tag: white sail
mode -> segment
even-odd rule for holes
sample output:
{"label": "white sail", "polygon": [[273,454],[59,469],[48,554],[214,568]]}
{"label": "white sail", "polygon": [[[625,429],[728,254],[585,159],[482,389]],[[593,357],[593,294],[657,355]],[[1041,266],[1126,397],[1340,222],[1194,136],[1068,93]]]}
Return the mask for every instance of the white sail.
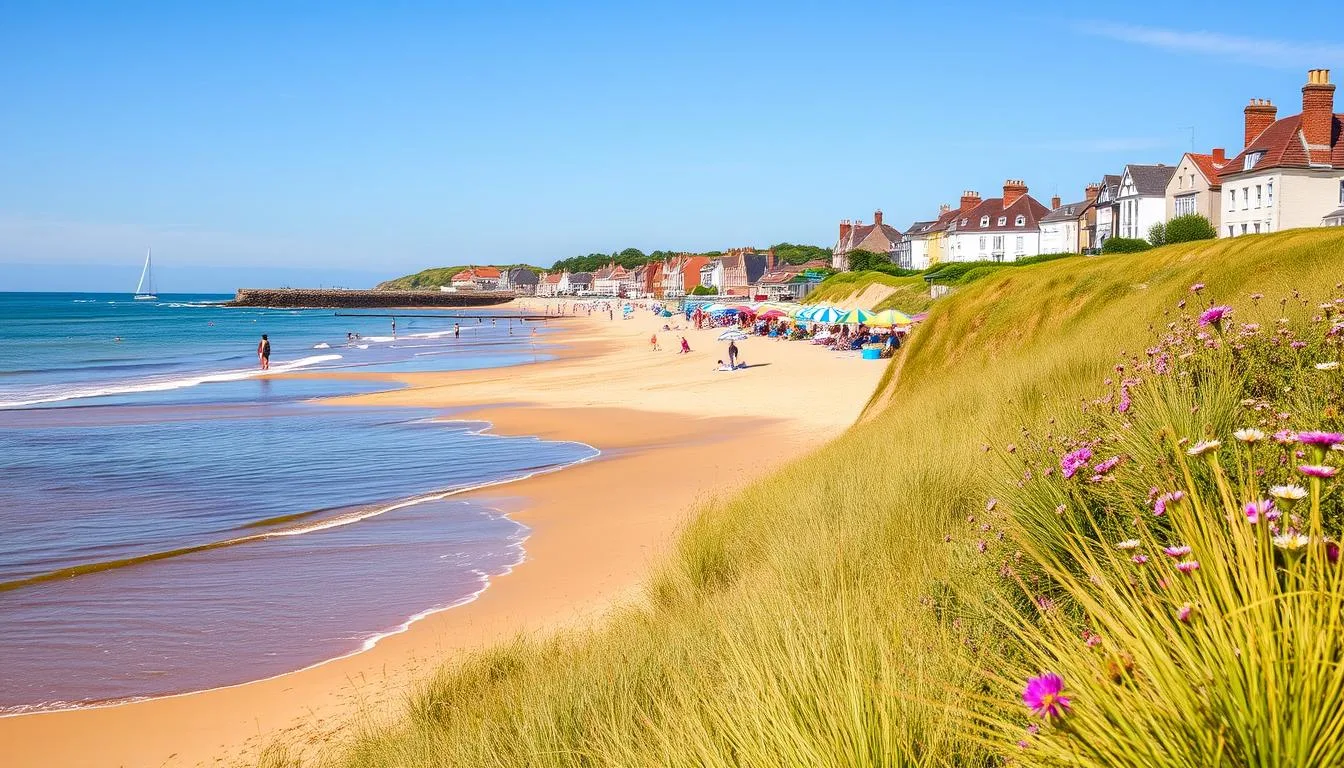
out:
{"label": "white sail", "polygon": [[148,248],[146,257],[138,285],[136,289],[134,298],[137,300],[149,300],[158,299],[155,293],[151,265],[151,261],[152,251]]}

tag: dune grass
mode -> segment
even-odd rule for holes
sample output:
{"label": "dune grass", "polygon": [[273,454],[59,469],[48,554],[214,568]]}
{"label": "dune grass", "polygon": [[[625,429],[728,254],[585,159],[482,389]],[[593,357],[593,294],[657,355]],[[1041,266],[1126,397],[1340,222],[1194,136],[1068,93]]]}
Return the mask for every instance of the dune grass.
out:
{"label": "dune grass", "polygon": [[910,314],[925,311],[932,303],[927,283],[919,276],[898,277],[875,271],[837,273],[829,277],[815,290],[802,300],[804,304],[843,301],[861,293],[873,286],[889,287],[892,291],[874,307],[864,307],[878,311],[891,308]]}
{"label": "dune grass", "polygon": [[[967,539],[967,518],[984,512],[986,498],[1011,481],[1010,470],[985,460],[986,447],[1010,442],[1092,395],[1121,352],[1138,353],[1195,281],[1207,284],[1207,296],[1220,300],[1262,291],[1271,302],[1295,289],[1344,279],[1344,232],[1312,230],[1172,246],[1138,254],[1072,259],[991,275],[938,302],[901,353],[862,420],[839,439],[698,515],[647,590],[647,599],[590,630],[503,646],[442,669],[391,723],[370,724],[341,748],[306,763],[355,768],[406,766],[890,766],[999,765],[1006,753],[959,717],[981,697],[1002,695],[994,674],[1020,663],[1013,636],[987,597],[999,588]],[[272,752],[266,765],[290,764],[282,753]]]}

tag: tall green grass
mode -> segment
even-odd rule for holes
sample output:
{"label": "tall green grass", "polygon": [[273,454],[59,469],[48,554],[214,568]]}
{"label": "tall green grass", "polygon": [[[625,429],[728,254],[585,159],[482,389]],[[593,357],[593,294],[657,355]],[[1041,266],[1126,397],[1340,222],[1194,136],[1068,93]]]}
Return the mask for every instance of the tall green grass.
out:
{"label": "tall green grass", "polygon": [[[592,629],[518,642],[450,664],[435,674],[395,721],[366,724],[345,745],[306,763],[336,766],[928,766],[1001,764],[1003,748],[966,722],[965,711],[1004,697],[1000,677],[1022,664],[1022,652],[993,600],[1001,581],[967,539],[968,518],[985,515],[985,499],[1002,488],[1012,470],[986,461],[985,450],[1049,428],[1049,419],[1090,397],[1121,351],[1137,353],[1194,281],[1207,283],[1207,296],[1230,297],[1263,291],[1270,302],[1298,287],[1333,283],[1344,275],[1344,232],[1303,231],[1167,247],[1140,254],[1065,260],[991,275],[938,302],[894,363],[897,367],[861,422],[835,441],[724,502],[702,509],[647,590],[647,598]],[[274,751],[267,764],[289,762]]]}

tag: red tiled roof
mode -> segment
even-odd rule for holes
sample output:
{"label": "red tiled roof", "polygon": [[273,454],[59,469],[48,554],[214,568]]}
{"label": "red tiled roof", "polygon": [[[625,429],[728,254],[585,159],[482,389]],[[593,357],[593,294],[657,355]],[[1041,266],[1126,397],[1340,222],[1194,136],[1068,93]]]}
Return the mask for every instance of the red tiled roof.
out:
{"label": "red tiled roof", "polygon": [[[991,198],[985,199],[973,209],[960,217],[966,219],[966,224],[962,225],[958,222],[957,232],[1028,231],[1038,228],[1040,220],[1050,213],[1049,209],[1029,195],[1024,195],[1005,208],[1002,198]],[[1015,225],[1017,215],[1025,216],[1025,223],[1020,226]],[[981,218],[989,216],[988,225],[980,226]],[[1007,221],[1004,225],[997,224],[1000,216],[1006,217]]]}
{"label": "red tiled roof", "polygon": [[477,278],[500,278],[500,271],[498,268],[486,266],[487,267],[478,267],[474,268],[474,273]]}
{"label": "red tiled roof", "polygon": [[470,269],[463,270],[453,276],[450,282],[471,282],[474,278],[474,272]]}
{"label": "red tiled roof", "polygon": [[[1306,146],[1301,131],[1301,114],[1278,120],[1266,129],[1241,152],[1220,170],[1220,178],[1227,178],[1249,171],[1257,172],[1274,168],[1310,168]],[[1336,169],[1344,169],[1344,114],[1334,114],[1332,123],[1330,167]],[[1265,152],[1264,157],[1250,169],[1245,169],[1244,157],[1251,152]]]}
{"label": "red tiled roof", "polygon": [[545,282],[549,284],[560,284],[562,276],[560,273],[553,273],[546,275]]}
{"label": "red tiled roof", "polygon": [[1222,163],[1216,162],[1212,154],[1193,153],[1186,153],[1210,185],[1215,186],[1219,185],[1219,172],[1229,165],[1225,159]]}

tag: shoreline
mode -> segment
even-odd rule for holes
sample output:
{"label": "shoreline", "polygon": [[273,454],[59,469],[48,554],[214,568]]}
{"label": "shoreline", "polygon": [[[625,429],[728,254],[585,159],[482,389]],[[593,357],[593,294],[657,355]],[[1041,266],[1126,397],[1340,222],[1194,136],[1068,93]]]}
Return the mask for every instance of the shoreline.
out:
{"label": "shoreline", "polygon": [[[329,405],[415,406],[453,411],[446,421],[486,421],[483,433],[525,435],[585,443],[600,453],[580,462],[479,488],[457,491],[528,527],[521,560],[467,599],[417,615],[356,651],[270,678],[192,692],[0,717],[0,740],[10,746],[14,765],[194,765],[253,759],[274,742],[286,743],[300,754],[333,743],[352,718],[395,714],[405,693],[454,657],[523,635],[539,636],[592,622],[611,609],[632,602],[698,503],[731,493],[805,451],[817,447],[853,423],[885,367],[843,359],[805,344],[780,342],[780,360],[765,363],[811,376],[820,363],[855,371],[844,396],[825,385],[813,394],[831,395],[842,408],[750,407],[757,398],[711,397],[720,385],[755,384],[807,388],[783,370],[778,376],[706,373],[713,356],[703,349],[684,361],[665,351],[652,371],[665,370],[674,381],[668,387],[649,377],[647,330],[664,322],[640,314],[631,322],[573,316],[564,333],[548,334],[550,360],[503,368],[441,373],[388,374],[341,371],[288,374],[297,377],[350,378],[401,383],[402,388],[324,400]],[[710,332],[686,332],[696,347],[713,347]],[[761,444],[791,448],[760,455]],[[776,343],[761,340],[750,343],[773,352]]]}

